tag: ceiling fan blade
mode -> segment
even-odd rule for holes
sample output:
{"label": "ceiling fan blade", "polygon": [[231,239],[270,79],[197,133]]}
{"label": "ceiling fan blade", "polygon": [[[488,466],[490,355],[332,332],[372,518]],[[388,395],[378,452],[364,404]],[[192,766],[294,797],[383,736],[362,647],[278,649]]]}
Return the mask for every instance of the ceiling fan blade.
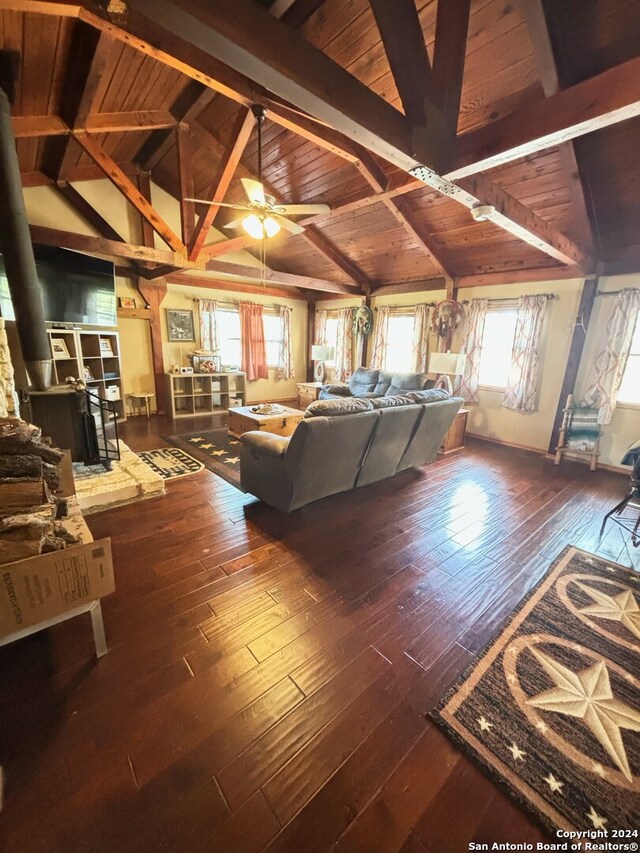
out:
{"label": "ceiling fan blade", "polygon": [[289,205],[277,205],[277,212],[286,215],[317,214],[324,214],[330,212],[330,207],[325,204],[293,204]]}
{"label": "ceiling fan blade", "polygon": [[304,228],[296,223],[289,220],[283,216],[275,213],[268,214],[274,219],[286,230],[295,235],[303,233]]}
{"label": "ceiling fan blade", "polygon": [[[220,202],[216,202],[216,206],[246,211],[252,211],[252,208],[246,205],[237,204]],[[212,201],[210,200],[198,199],[192,198],[186,198],[183,200],[187,201],[200,204],[204,204],[211,207]]]}
{"label": "ceiling fan blade", "polygon": [[264,205],[265,201],[265,194],[263,185],[259,182],[255,180],[244,177],[240,179],[248,198],[250,202]]}
{"label": "ceiling fan blade", "polygon": [[222,227],[227,228],[235,228],[241,226],[242,221],[245,217],[244,216],[236,219],[230,222],[227,223]]}

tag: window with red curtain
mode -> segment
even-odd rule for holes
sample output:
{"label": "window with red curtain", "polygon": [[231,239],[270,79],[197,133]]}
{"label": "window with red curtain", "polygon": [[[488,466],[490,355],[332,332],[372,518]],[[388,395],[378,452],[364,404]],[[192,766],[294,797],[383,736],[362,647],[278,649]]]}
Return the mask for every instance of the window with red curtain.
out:
{"label": "window with red curtain", "polygon": [[268,373],[263,318],[263,305],[241,302],[239,306],[241,333],[242,369],[250,381],[262,378],[268,378]]}

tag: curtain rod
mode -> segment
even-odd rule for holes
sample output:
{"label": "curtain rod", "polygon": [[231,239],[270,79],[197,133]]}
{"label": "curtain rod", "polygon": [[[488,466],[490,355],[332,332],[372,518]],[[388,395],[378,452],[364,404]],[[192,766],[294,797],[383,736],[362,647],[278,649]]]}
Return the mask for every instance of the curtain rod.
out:
{"label": "curtain rod", "polygon": [[604,296],[611,296],[626,292],[636,291],[640,288],[623,288],[623,289],[612,291],[596,291],[595,297]]}
{"label": "curtain rod", "polygon": [[[205,300],[197,297],[192,297],[193,302],[209,301],[213,301],[219,306],[237,308],[240,303],[240,300],[236,301]],[[274,308],[278,309],[283,306],[277,303],[270,304],[254,303],[249,304],[261,304],[263,308]]]}
{"label": "curtain rod", "polygon": [[[488,302],[500,302],[504,303],[507,302],[517,302],[520,297],[505,297],[501,298],[487,299]],[[544,296],[548,300],[554,300],[558,298],[555,294],[551,293],[547,293],[543,294],[531,294],[533,295],[537,295]],[[471,300],[465,299],[467,300],[462,300],[462,304],[470,304]]]}
{"label": "curtain rod", "polygon": [[426,302],[424,303],[419,303],[403,306],[396,305],[384,306],[375,306],[373,310],[376,311],[381,307],[389,307],[391,311],[401,312],[402,311],[410,311],[416,308],[420,305],[424,305],[427,307],[435,307],[436,303],[434,302]]}

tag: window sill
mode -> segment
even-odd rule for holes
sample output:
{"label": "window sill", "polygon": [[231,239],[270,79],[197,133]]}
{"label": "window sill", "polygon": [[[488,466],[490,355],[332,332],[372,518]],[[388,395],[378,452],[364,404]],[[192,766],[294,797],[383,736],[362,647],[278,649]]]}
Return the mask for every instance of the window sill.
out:
{"label": "window sill", "polygon": [[629,402],[625,402],[617,401],[616,408],[628,409],[633,410],[640,410],[640,403]]}
{"label": "window sill", "polygon": [[506,386],[497,386],[481,384],[478,386],[479,390],[486,391],[499,392],[504,393],[506,390]]}

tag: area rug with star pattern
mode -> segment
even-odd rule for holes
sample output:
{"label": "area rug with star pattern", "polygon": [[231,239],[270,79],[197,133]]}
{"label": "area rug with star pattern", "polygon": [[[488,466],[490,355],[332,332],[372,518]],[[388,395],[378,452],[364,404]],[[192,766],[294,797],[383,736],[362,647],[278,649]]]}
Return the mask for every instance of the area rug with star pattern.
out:
{"label": "area rug with star pattern", "polygon": [[207,468],[240,490],[240,465],[239,452],[241,442],[229,434],[225,428],[213,430],[208,430],[170,436],[161,436],[164,440],[176,447],[184,450],[200,462]]}
{"label": "area rug with star pattern", "polygon": [[637,831],[640,819],[640,574],[573,547],[567,547],[520,605],[498,637],[492,641],[431,714],[434,719],[455,742],[551,830],[604,830]]}

